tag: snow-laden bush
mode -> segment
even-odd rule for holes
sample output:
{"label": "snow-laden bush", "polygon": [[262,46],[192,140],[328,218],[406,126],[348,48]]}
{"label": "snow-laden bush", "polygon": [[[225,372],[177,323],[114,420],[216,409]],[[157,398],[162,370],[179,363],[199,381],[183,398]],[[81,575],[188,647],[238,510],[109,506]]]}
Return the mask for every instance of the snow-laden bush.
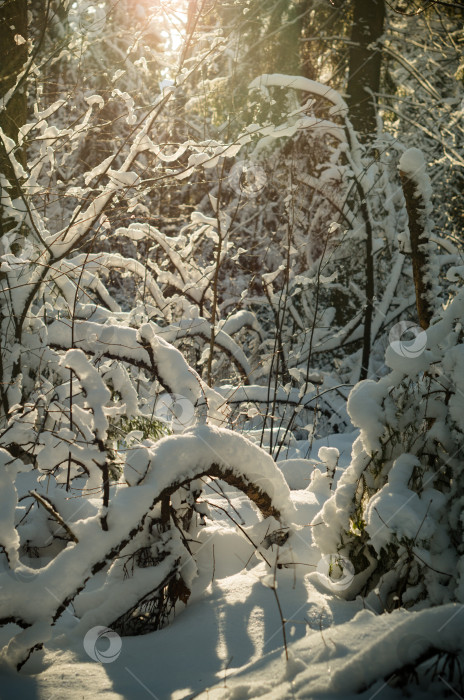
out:
{"label": "snow-laden bush", "polygon": [[[244,188],[242,196],[227,198],[231,183],[226,177],[221,181],[219,206],[233,221],[227,240],[233,239],[241,248],[222,264],[227,271],[235,269],[235,260],[239,261],[240,274],[222,280],[220,296],[223,310],[240,304],[255,313],[264,332],[258,366],[252,365],[255,382],[264,383],[271,376],[286,386],[299,373],[305,378],[316,370],[334,376],[334,357],[339,378],[350,383],[362,376],[382,370],[385,330],[412,310],[415,301],[410,262],[396,235],[407,226],[407,212],[396,165],[405,147],[397,140],[383,133],[371,144],[361,144],[350,123],[347,106],[340,94],[329,87],[300,76],[274,74],[256,77],[250,84],[250,101],[271,105],[284,94],[290,109],[280,121],[255,130],[253,140],[240,151],[243,167],[266,177],[265,187],[251,199]],[[433,240],[437,246],[436,263],[439,273],[459,251],[434,231]],[[265,239],[259,234],[262,229],[268,231]],[[322,401],[331,402],[329,393]]]}
{"label": "snow-laden bush", "polygon": [[93,486],[89,493],[89,486],[77,497],[78,485],[69,495],[56,475],[44,478],[43,469],[34,469],[5,449],[1,449],[1,562],[0,583],[2,591],[0,619],[2,625],[10,625],[11,639],[2,652],[3,658],[19,668],[47,640],[56,621],[93,577],[99,576],[97,589],[80,595],[74,607],[84,629],[97,624],[109,625],[122,634],[148,632],[161,627],[168,621],[177,601],[187,602],[196,569],[194,552],[190,548],[206,511],[195,503],[203,488],[200,479],[207,476],[218,478],[245,492],[265,517],[279,521],[277,528],[292,516],[288,487],[271,457],[241,436],[227,430],[201,425],[181,435],[167,436],[155,444],[149,440],[128,452],[124,469],[125,480],[110,484],[108,458],[100,443],[106,422],[104,400],[90,402],[89,397],[104,389],[102,380],[80,350],[69,350],[65,357],[78,374],[89,405],[81,410],[81,423],[94,438],[80,454],[82,468],[89,471]]}
{"label": "snow-laden bush", "polygon": [[[203,382],[177,349],[164,338],[171,331],[150,321],[137,324],[134,315],[122,313],[93,269],[94,257],[73,254],[91,233],[105,206],[121,187],[118,180],[129,179],[127,169],[138,151],[134,150],[97,198],[90,200],[85,211],[75,212],[64,229],[54,233],[30,200],[27,209],[3,197],[6,213],[17,220],[17,226],[4,236],[1,278],[2,333],[1,449],[0,622],[10,632],[2,657],[19,668],[48,637],[55,622],[82,591],[75,609],[84,626],[90,621],[113,625],[121,633],[156,630],[168,621],[177,601],[187,602],[196,568],[195,554],[190,545],[206,511],[197,504],[204,477],[219,478],[244,491],[266,518],[278,520],[277,529],[291,516],[288,487],[271,457],[243,437],[213,425],[224,418],[223,398]],[[34,176],[16,162],[12,140],[2,135],[12,164],[23,180],[25,192]],[[159,440],[164,431],[159,417],[166,421],[172,411],[171,433]],[[87,582],[99,574],[98,585],[91,593],[83,593]]]}
{"label": "snow-laden bush", "polygon": [[461,289],[427,331],[416,332],[414,341],[392,340],[386,352],[386,364],[392,370],[377,382],[365,380],[352,389],[348,403],[348,410],[354,424],[361,429],[353,448],[351,463],[340,479],[336,490],[315,520],[314,538],[323,553],[337,553],[353,562],[356,575],[346,595],[350,596],[375,590],[386,609],[422,602],[438,604],[454,601],[464,602],[464,551],[463,536],[464,480],[462,467],[464,424],[464,341],[462,330],[464,294]]}
{"label": "snow-laden bush", "polygon": [[[88,132],[105,99],[97,94],[87,96],[85,115],[66,124],[63,99],[34,114],[29,123],[20,127],[16,140],[0,130],[2,161],[8,165],[1,177],[0,343],[1,347],[0,424],[0,623],[4,628],[2,657],[18,668],[47,640],[56,621],[72,603],[84,626],[96,618],[124,634],[158,629],[169,619],[178,601],[187,602],[196,568],[195,549],[191,544],[206,512],[198,503],[205,478],[221,479],[245,492],[269,522],[266,545],[274,528],[280,530],[292,516],[288,488],[272,457],[244,438],[218,426],[227,415],[223,397],[208,386],[170,341],[182,335],[203,334],[209,342],[212,324],[206,319],[179,318],[179,295],[164,295],[168,283],[187,297],[207,291],[212,272],[204,284],[159,231],[143,223],[122,228],[119,234],[154,242],[174,260],[178,275],[166,276],[156,262],[150,268],[137,259],[92,249],[112,230],[108,213],[123,206],[130,214],[151,188],[142,179],[141,164],[146,154],[156,159],[161,180],[168,162],[171,176],[183,179],[205,160],[214,164],[237,153],[243,143],[183,144],[174,160],[156,141],[159,116],[179,87],[171,80],[143,113],[135,109],[135,101],[117,93],[132,134],[118,152],[100,161],[89,173],[77,168],[65,183],[55,176]],[[123,311],[104,283],[103,270],[119,269],[138,278],[145,291],[144,306]],[[246,358],[224,327],[215,329],[213,345],[222,345],[247,376]],[[21,76],[3,100],[4,110],[21,82]],[[27,139],[29,162],[24,162],[20,149]],[[179,85],[188,78],[188,70],[177,77]],[[53,212],[45,204],[55,196]],[[185,153],[188,163],[176,162]],[[85,590],[92,579],[93,591]]]}

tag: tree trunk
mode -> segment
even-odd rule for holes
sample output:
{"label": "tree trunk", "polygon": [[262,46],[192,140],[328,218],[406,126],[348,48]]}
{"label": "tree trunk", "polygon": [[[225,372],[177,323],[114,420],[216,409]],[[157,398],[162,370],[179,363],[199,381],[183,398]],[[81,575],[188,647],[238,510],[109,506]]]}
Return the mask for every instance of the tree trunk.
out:
{"label": "tree trunk", "polygon": [[430,326],[434,310],[430,300],[433,294],[432,283],[430,277],[430,232],[426,227],[427,213],[427,203],[418,191],[417,182],[407,173],[400,171],[401,182],[407,208],[410,238],[413,275],[416,298],[416,305],[420,327],[425,330]]}
{"label": "tree trunk", "polygon": [[349,52],[349,75],[347,89],[351,122],[358,133],[367,136],[376,132],[376,113],[374,93],[379,92],[381,64],[381,50],[376,43],[383,33],[385,16],[385,0],[353,0],[353,12],[351,38],[351,44]]}
{"label": "tree trunk", "polygon": [[[17,78],[27,59],[27,0],[7,0],[0,4],[0,53],[1,57],[0,80],[0,99],[4,97],[15,85]],[[0,127],[7,136],[17,142],[18,130],[27,120],[27,96],[25,80],[15,91],[4,109],[0,111]],[[6,150],[0,141],[0,172],[10,182],[9,195],[13,200],[19,196],[19,186],[15,178]],[[0,233],[2,234],[9,228],[8,223],[3,220],[2,209],[0,200]],[[17,150],[15,154],[18,161],[24,164],[25,153]]]}

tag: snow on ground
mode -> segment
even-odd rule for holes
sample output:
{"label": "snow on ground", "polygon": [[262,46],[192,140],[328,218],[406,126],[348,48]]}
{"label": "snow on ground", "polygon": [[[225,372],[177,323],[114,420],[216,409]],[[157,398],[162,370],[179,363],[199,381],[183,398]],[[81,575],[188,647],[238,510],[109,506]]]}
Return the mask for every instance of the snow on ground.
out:
{"label": "snow on ground", "polygon": [[[321,459],[335,456],[319,448],[336,447],[340,453],[335,481],[347,463],[353,436],[336,436],[313,445],[308,465],[316,474],[308,488],[291,491],[299,528],[292,537],[292,555],[298,563],[295,568],[276,569],[275,576],[255,557],[253,546],[230,519],[239,520],[250,539],[258,526],[258,517],[244,494],[231,493],[230,517],[214,506],[215,521],[204,529],[198,554],[200,572],[187,607],[179,613],[170,627],[146,636],[99,640],[98,646],[85,645],[71,612],[66,612],[41,658],[29,661],[20,676],[6,670],[0,670],[0,700],[89,700],[97,697],[103,700],[182,700],[186,699],[217,700],[306,698],[386,700],[403,697],[401,687],[406,681],[394,673],[399,667],[421,655],[430,641],[438,640],[452,652],[459,644],[462,606],[451,605],[418,612],[396,611],[389,615],[378,615],[372,604],[360,599],[348,602],[336,595],[320,567],[320,556],[311,542],[309,524],[331,491]],[[447,681],[438,678],[424,690],[412,685],[412,698],[444,697],[446,692],[460,697]],[[305,454],[297,446],[285,457],[294,460],[301,486]],[[284,619],[288,654],[286,661],[279,605]],[[91,658],[96,649],[109,657],[102,663]],[[205,496],[211,504],[225,503],[213,492]]]}

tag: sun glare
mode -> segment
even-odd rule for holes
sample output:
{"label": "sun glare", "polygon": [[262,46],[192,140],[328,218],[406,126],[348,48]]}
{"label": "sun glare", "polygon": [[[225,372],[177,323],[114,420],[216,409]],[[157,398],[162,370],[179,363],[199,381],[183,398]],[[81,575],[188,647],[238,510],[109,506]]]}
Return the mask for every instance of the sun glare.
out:
{"label": "sun glare", "polygon": [[187,20],[187,8],[185,0],[179,0],[161,4],[161,10],[164,16],[166,25],[161,34],[168,42],[170,50],[177,51],[181,48],[185,40]]}
{"label": "sun glare", "polygon": [[[154,34],[162,37],[168,51],[175,52],[180,50],[185,40],[188,14],[186,0],[169,0],[155,3],[151,0],[142,1],[134,6],[131,3],[131,9],[136,22],[145,25],[144,29],[150,31]],[[96,37],[102,33],[110,15],[121,10],[121,5],[117,2],[112,4],[90,0],[79,0],[72,3],[70,13],[71,20],[75,29],[89,38]]]}

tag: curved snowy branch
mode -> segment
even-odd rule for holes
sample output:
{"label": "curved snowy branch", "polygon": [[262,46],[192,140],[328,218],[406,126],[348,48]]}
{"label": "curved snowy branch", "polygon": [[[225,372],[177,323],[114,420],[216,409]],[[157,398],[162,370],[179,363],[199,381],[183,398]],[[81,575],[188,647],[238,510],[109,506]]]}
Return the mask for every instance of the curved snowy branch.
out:
{"label": "curved snowy branch", "polygon": [[[183,395],[194,404],[201,395],[201,382],[199,376],[189,366],[179,351],[158,334],[156,326],[148,323],[142,326],[140,330],[114,324],[103,325],[88,321],[74,321],[74,346],[91,355],[105,356],[110,359],[126,362],[134,366],[145,369],[162,384],[167,391]],[[72,347],[72,325],[70,321],[61,320],[52,322],[47,330],[49,344],[52,348],[67,350]]]}
{"label": "curved snowy branch", "polygon": [[277,87],[283,87],[302,90],[317,96],[328,100],[333,105],[329,110],[329,114],[344,117],[348,115],[348,107],[346,103],[338,92],[328,86],[313,80],[300,76],[294,76],[279,74],[264,74],[254,79],[248,86],[249,90],[258,88]]}

